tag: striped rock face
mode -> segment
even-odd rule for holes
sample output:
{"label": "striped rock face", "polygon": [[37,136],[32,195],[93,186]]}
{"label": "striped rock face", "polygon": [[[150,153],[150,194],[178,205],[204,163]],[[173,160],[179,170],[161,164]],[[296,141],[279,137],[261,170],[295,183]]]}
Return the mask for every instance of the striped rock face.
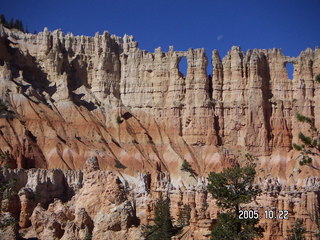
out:
{"label": "striped rock face", "polygon": [[[272,223],[266,221],[269,231],[265,236],[271,236],[275,239],[282,239],[301,212],[312,210],[301,202],[306,201],[317,202],[312,194],[318,190],[307,187],[313,176],[319,176],[319,171],[306,167],[300,167],[296,159],[299,153],[292,149],[292,143],[298,142],[299,131],[307,133],[308,125],[296,121],[296,114],[300,113],[315,119],[315,125],[320,128],[320,85],[314,79],[320,72],[320,49],[307,49],[297,57],[285,57],[279,49],[248,50],[245,54],[239,47],[233,47],[222,60],[217,50],[212,51],[211,61],[204,49],[190,49],[186,51],[174,51],[172,46],[166,53],[159,47],[153,53],[141,50],[132,36],[118,37],[105,32],[101,35],[97,33],[94,37],[65,35],[59,30],[51,32],[46,29],[38,34],[26,34],[14,29],[8,29],[0,25],[0,99],[7,108],[0,113],[0,151],[9,155],[0,159],[0,165],[27,169],[42,168],[23,172],[24,176],[32,174],[35,187],[48,175],[40,169],[47,169],[64,184],[75,177],[81,182],[78,171],[85,173],[110,170],[123,176],[138,190],[137,214],[143,223],[152,218],[156,192],[165,190],[164,186],[172,188],[172,204],[190,203],[192,207],[193,231],[201,235],[186,235],[188,239],[206,237],[218,210],[213,201],[205,190],[207,174],[212,171],[219,171],[241,160],[247,152],[257,157],[257,177],[262,185],[271,179],[287,189],[296,188],[298,192],[293,198],[288,190],[281,199],[265,190],[266,197],[258,203],[266,206],[276,201],[279,208],[287,201],[291,201],[298,206],[287,225],[278,225],[277,234],[271,235]],[[30,217],[38,202],[28,198],[35,188],[22,189],[14,204],[21,204],[20,227],[30,226]],[[63,200],[63,191],[67,191],[70,198],[82,185],[72,190],[55,188],[43,190],[47,196],[41,203],[45,205],[53,201],[54,196]],[[191,176],[180,168],[186,160],[200,179]],[[92,202],[81,195],[78,202],[85,210]],[[188,64],[185,76],[179,66],[184,58]],[[90,158],[96,160],[89,170],[84,162]],[[286,66],[293,65],[293,75],[288,74]],[[178,216],[180,207],[171,210],[174,216]],[[68,174],[49,169],[71,170]],[[38,209],[38,216],[47,216],[43,211]],[[320,159],[314,159],[314,164],[320,167]],[[208,65],[212,65],[212,72],[207,71]],[[95,208],[104,205],[103,200]],[[210,202],[208,211],[205,202]],[[104,191],[102,186],[97,192]],[[97,236],[103,237],[98,231]]]}

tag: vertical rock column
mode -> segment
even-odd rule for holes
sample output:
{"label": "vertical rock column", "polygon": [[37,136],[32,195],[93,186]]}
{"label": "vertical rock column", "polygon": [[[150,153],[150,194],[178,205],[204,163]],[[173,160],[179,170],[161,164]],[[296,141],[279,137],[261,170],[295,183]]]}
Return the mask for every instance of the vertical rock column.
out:
{"label": "vertical rock column", "polygon": [[[313,79],[315,79],[319,74],[320,76],[320,48],[316,48],[314,52],[313,67]],[[315,105],[314,112],[315,116],[320,116],[320,84],[319,82],[315,82],[314,87],[315,87],[314,98]],[[315,121],[316,126],[319,130],[320,128],[320,118],[316,118]]]}
{"label": "vertical rock column", "polygon": [[221,82],[222,82],[222,91],[221,100],[223,103],[223,114],[218,108],[217,114],[219,114],[219,118],[223,118],[223,126],[221,126],[223,130],[223,142],[226,146],[230,145],[234,146],[236,145],[245,146],[245,124],[246,120],[245,116],[246,112],[246,80],[244,77],[244,70],[243,72],[244,64],[243,53],[239,47],[233,47],[223,59],[222,63],[223,75],[223,81],[221,81],[221,69],[219,61],[217,63],[217,56],[213,56],[218,68],[214,68],[213,79],[213,92],[217,89],[218,93],[213,93],[218,99],[220,98],[219,94]]}
{"label": "vertical rock column", "polygon": [[213,118],[214,116],[214,127],[216,132],[217,140],[217,144],[222,146],[223,142],[222,142],[224,135],[224,107],[222,95],[223,91],[222,89],[223,85],[223,65],[218,51],[217,50],[213,50],[212,55],[212,64],[213,68],[212,79],[212,101],[214,105],[214,109],[215,111]]}
{"label": "vertical rock column", "polygon": [[292,124],[291,120],[292,98],[292,80],[288,79],[288,74],[285,66],[286,66],[287,59],[282,53],[280,49],[273,49],[267,51],[268,62],[269,64],[270,82],[270,87],[272,91],[272,97],[270,100],[272,104],[272,115],[270,119],[270,124],[272,131],[272,147],[275,149],[282,149],[288,151],[291,147],[291,140],[292,136],[291,134]]}
{"label": "vertical rock column", "polygon": [[204,49],[194,49],[196,50],[189,49],[186,56],[187,57],[188,67],[186,79],[185,110],[184,108],[182,121],[183,127],[183,137],[188,144],[216,144],[217,142],[215,135],[213,120],[214,111],[212,102],[209,96],[209,81],[206,70],[208,62]]}
{"label": "vertical rock column", "polygon": [[[102,36],[96,34],[93,39],[94,55],[91,61],[87,62],[88,76],[88,81],[91,86],[92,90],[91,90],[100,101],[108,97],[114,97],[118,99],[120,98],[120,63],[119,56],[121,50],[117,42],[121,41],[116,37],[112,35],[105,31]],[[117,106],[117,101],[113,103]],[[89,78],[91,75],[92,79]]]}
{"label": "vertical rock column", "polygon": [[271,114],[270,110],[271,106],[267,99],[270,97],[269,84],[270,79],[269,74],[268,63],[265,54],[256,50],[252,52],[248,52],[247,57],[248,61],[247,64],[248,68],[247,99],[247,104],[248,108],[247,112],[245,142],[248,150],[256,154],[269,153],[268,150],[271,131],[269,123],[270,115]]}
{"label": "vertical rock column", "polygon": [[292,116],[293,126],[295,126],[292,130],[293,142],[298,142],[298,135],[300,131],[304,132],[306,135],[308,128],[308,124],[300,123],[296,118],[296,114],[299,113],[309,117],[315,118],[315,122],[317,127],[319,128],[319,118],[316,118],[320,113],[319,107],[320,101],[319,95],[320,83],[313,81],[320,72],[320,52],[317,48],[314,53],[310,48],[306,50],[301,52],[299,56],[296,58],[294,66],[295,66],[294,76],[293,99],[293,112]]}

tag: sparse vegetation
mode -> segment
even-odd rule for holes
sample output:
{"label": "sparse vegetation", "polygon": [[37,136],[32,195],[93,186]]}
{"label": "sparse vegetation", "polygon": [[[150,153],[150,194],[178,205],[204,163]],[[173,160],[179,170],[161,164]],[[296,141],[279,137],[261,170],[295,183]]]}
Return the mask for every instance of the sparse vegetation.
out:
{"label": "sparse vegetation", "polygon": [[88,231],[90,230],[87,230],[84,240],[92,240],[92,234]]}
{"label": "sparse vegetation", "polygon": [[303,227],[303,220],[301,219],[297,219],[295,222],[295,224],[292,230],[291,229],[292,234],[290,238],[288,239],[291,240],[304,240],[305,238],[304,236],[307,231],[306,232],[306,228]]}
{"label": "sparse vegetation", "polygon": [[1,159],[0,165],[6,168],[15,168],[12,157],[9,151],[1,151],[0,149],[0,161]]}
{"label": "sparse vegetation", "polygon": [[[129,194],[128,193],[130,192],[130,188],[129,184],[127,180],[125,180],[124,183],[124,189],[125,193]],[[135,200],[134,196],[133,199]]]}
{"label": "sparse vegetation", "polygon": [[13,112],[9,110],[7,103],[1,99],[0,100],[0,118],[12,118],[13,116]]}
{"label": "sparse vegetation", "polygon": [[188,226],[190,223],[191,213],[191,209],[190,205],[185,204],[183,207],[183,208],[180,212],[178,218],[178,225],[182,227],[184,226]]}
{"label": "sparse vegetation", "polygon": [[[292,145],[295,150],[300,151],[300,154],[298,158],[299,164],[302,166],[307,166],[320,171],[320,167],[314,165],[313,162],[314,157],[320,157],[320,134],[318,130],[315,125],[315,119],[301,114],[297,113],[296,117],[298,121],[302,123],[306,123],[309,127],[308,133],[310,134],[306,135],[299,131],[298,137],[301,143],[300,144],[294,143]],[[304,236],[306,230],[303,226],[303,222],[301,219],[297,219],[294,226],[292,230],[292,235],[289,240],[294,240],[305,239]],[[311,220],[316,223],[317,228],[314,232],[315,239],[320,239],[320,224],[319,207],[316,205],[312,214],[311,212]],[[316,82],[320,83],[320,73],[315,78]]]}
{"label": "sparse vegetation", "polygon": [[18,221],[13,217],[9,215],[1,214],[0,217],[0,230],[4,229],[10,226],[12,226],[17,232],[18,230]]}
{"label": "sparse vegetation", "polygon": [[301,144],[294,143],[292,144],[293,148],[300,152],[299,160],[299,164],[303,166],[304,165],[308,166],[314,169],[320,170],[320,168],[319,168],[313,164],[313,157],[318,156],[320,156],[319,152],[320,148],[320,141],[319,139],[320,135],[318,130],[315,126],[315,124],[314,119],[308,117],[298,113],[296,116],[298,121],[303,123],[307,123],[309,126],[309,132],[311,132],[311,136],[304,135],[301,131],[298,136],[298,137],[301,142]]}
{"label": "sparse vegetation", "polygon": [[13,196],[17,194],[16,186],[17,182],[17,180],[16,179],[12,179],[8,181],[1,181],[0,190],[0,213],[3,208],[2,201],[3,200],[7,199],[8,200],[12,199]]}
{"label": "sparse vegetation", "polygon": [[211,172],[208,177],[208,190],[217,201],[217,206],[221,208],[222,212],[218,217],[218,221],[211,233],[211,239],[230,239],[249,240],[262,237],[263,228],[256,225],[259,223],[259,219],[239,219],[239,213],[241,204],[251,203],[261,192],[259,188],[253,184],[256,173],[254,163],[250,163],[243,167],[238,164],[234,167],[225,169],[220,173]]}
{"label": "sparse vegetation", "polygon": [[126,169],[127,167],[121,163],[117,158],[115,161],[115,166],[114,164],[115,168],[122,169]]}
{"label": "sparse vegetation", "polygon": [[10,21],[7,21],[4,15],[5,14],[0,14],[0,23],[7,27],[8,28],[14,28],[20,30],[20,31],[28,33],[28,27],[24,25],[22,21],[18,19],[11,18]]}
{"label": "sparse vegetation", "polygon": [[175,231],[175,230],[172,224],[172,219],[170,213],[170,203],[168,198],[164,199],[162,194],[161,192],[160,196],[155,205],[155,217],[154,222],[155,224],[151,226],[150,225],[146,226],[145,227],[144,231],[144,235],[147,240],[160,240],[158,239],[166,240],[170,240],[173,235],[174,235]]}
{"label": "sparse vegetation", "polygon": [[185,160],[184,160],[181,167],[181,171],[189,172],[191,175],[191,176],[195,176],[197,175],[196,173],[192,168],[191,164]]}

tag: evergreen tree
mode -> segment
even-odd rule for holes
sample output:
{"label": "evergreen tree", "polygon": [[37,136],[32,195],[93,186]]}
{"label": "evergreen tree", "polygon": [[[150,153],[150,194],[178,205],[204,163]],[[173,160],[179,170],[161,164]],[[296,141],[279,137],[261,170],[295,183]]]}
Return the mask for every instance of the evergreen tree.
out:
{"label": "evergreen tree", "polygon": [[184,160],[181,167],[181,171],[189,172],[191,175],[191,176],[195,176],[197,175],[196,173],[192,168],[191,164],[185,160]]}
{"label": "evergreen tree", "polygon": [[14,26],[14,20],[15,19],[11,18],[9,24],[8,22],[8,27],[11,28],[15,27]]}
{"label": "evergreen tree", "polygon": [[7,25],[5,17],[3,14],[0,14],[0,23],[5,25],[6,23]]}
{"label": "evergreen tree", "polygon": [[13,28],[15,28],[23,32],[24,32],[24,29],[22,21],[18,19],[16,19],[14,23]]}
{"label": "evergreen tree", "polygon": [[155,225],[146,227],[145,236],[147,240],[170,240],[171,238],[174,234],[174,230],[170,213],[170,205],[169,200],[168,198],[164,199],[162,193],[160,193],[160,197],[157,201],[155,205],[155,217],[154,221]]}
{"label": "evergreen tree", "polygon": [[299,162],[300,165],[305,165],[317,170],[320,170],[320,168],[314,165],[313,162],[313,158],[317,156],[319,157],[320,155],[320,134],[319,130],[315,127],[315,123],[314,119],[303,115],[298,113],[296,116],[298,121],[303,123],[307,123],[309,126],[311,134],[311,136],[308,136],[301,132],[299,133],[298,137],[301,142],[301,144],[293,143],[293,148],[294,148],[298,151],[300,151]]}
{"label": "evergreen tree", "polygon": [[306,234],[306,230],[303,226],[303,220],[301,219],[297,219],[294,226],[292,230],[291,229],[292,234],[290,238],[290,240],[303,240],[305,239],[304,236],[305,232]]}
{"label": "evergreen tree", "polygon": [[[293,148],[294,148],[298,151],[300,151],[300,155],[299,164],[301,165],[305,165],[315,169],[320,170],[320,168],[316,166],[312,163],[314,157],[320,157],[320,133],[318,129],[316,128],[315,123],[315,119],[303,115],[299,113],[297,113],[296,117],[299,122],[305,123],[309,125],[309,132],[311,132],[310,136],[308,136],[301,132],[299,133],[298,137],[301,143],[302,144],[293,143]],[[315,78],[316,82],[320,83],[320,74],[318,74]]]}
{"label": "evergreen tree", "polygon": [[240,167],[238,163],[235,167],[225,169],[220,173],[211,172],[208,177],[208,190],[217,201],[217,204],[224,212],[218,216],[218,221],[211,234],[212,239],[217,239],[250,240],[258,237],[262,237],[263,228],[259,226],[255,226],[259,223],[259,218],[253,219],[239,219],[240,205],[248,203],[255,199],[257,195],[261,193],[261,190],[257,187],[253,185],[253,183],[256,173],[254,164],[248,164],[244,167]]}
{"label": "evergreen tree", "polygon": [[[3,181],[3,179],[0,183],[1,183],[0,188],[0,198],[1,200],[5,199],[10,199],[15,195],[17,194],[16,186],[17,184],[17,179],[12,179],[9,181]],[[0,207],[1,205],[1,201],[0,202]]]}
{"label": "evergreen tree", "polygon": [[17,18],[14,23],[14,26],[13,27],[17,29],[19,29],[20,25],[20,22]]}
{"label": "evergreen tree", "polygon": [[185,204],[183,207],[183,208],[179,213],[178,219],[178,223],[181,227],[185,226],[188,226],[190,223],[191,213],[191,209],[190,205]]}
{"label": "evergreen tree", "polygon": [[25,30],[24,26],[22,21],[18,19],[11,18],[9,22],[6,21],[4,14],[0,14],[0,24],[2,24],[8,28],[14,28],[19,30],[23,32],[29,32],[28,31],[28,27],[26,27],[26,31]]}

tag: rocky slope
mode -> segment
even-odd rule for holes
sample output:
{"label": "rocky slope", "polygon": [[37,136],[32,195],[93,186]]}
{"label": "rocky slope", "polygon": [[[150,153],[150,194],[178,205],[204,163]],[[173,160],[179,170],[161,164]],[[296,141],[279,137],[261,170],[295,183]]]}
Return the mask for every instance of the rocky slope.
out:
{"label": "rocky slope", "polygon": [[[19,169],[13,171],[3,170],[0,176],[6,180],[18,178],[18,194],[5,212],[10,212],[19,222],[19,226],[24,229],[33,228],[27,233],[42,239],[81,239],[89,232],[95,239],[122,238],[140,239],[139,221],[146,223],[152,221],[153,205],[158,192],[169,188],[172,205],[172,214],[176,219],[184,203],[192,205],[192,223],[179,239],[205,239],[218,210],[205,189],[205,176],[211,171],[217,171],[232,164],[235,158],[249,152],[258,157],[257,166],[260,184],[264,185],[272,181],[254,206],[260,210],[270,206],[275,209],[290,208],[290,219],[286,221],[266,221],[265,239],[283,239],[296,218],[302,218],[308,221],[310,239],[314,222],[311,214],[314,205],[319,205],[319,188],[316,170],[298,166],[296,159],[298,155],[291,146],[300,131],[308,129],[294,117],[298,112],[315,118],[316,127],[320,125],[319,94],[320,85],[313,80],[320,72],[320,49],[306,49],[296,58],[284,56],[279,49],[242,51],[239,47],[233,47],[222,60],[217,50],[213,50],[210,62],[204,49],[190,49],[186,51],[174,51],[172,46],[167,53],[158,48],[152,53],[139,49],[138,44],[131,36],[118,37],[105,32],[101,36],[97,33],[94,37],[66,35],[59,30],[51,32],[46,29],[37,35],[23,33],[13,29],[9,30],[0,25],[0,98],[8,105],[9,113],[0,117],[0,149],[2,153],[8,152],[10,156],[2,160],[1,165],[10,165]],[[199,175],[199,179],[191,177],[180,169],[185,159]],[[99,167],[86,172],[85,159],[96,156]],[[179,62],[186,57],[188,65],[186,77],[179,70]],[[293,80],[288,78],[285,64],[294,64]],[[213,64],[213,73],[207,73],[207,64]],[[320,166],[320,160],[315,158],[315,165]],[[106,190],[103,181],[111,184]],[[121,220],[112,223],[113,218]],[[315,188],[310,188],[312,180]]]}
{"label": "rocky slope", "polygon": [[[83,171],[67,170],[69,171],[35,169],[31,170],[17,169],[2,169],[0,173],[1,183],[16,179],[15,194],[9,199],[1,199],[1,209],[4,214],[10,214],[17,219],[21,234],[24,238],[53,239],[85,239],[90,236],[94,239],[143,239],[141,225],[146,224],[151,224],[154,216],[154,205],[160,193],[169,194],[172,215],[174,223],[178,224],[179,213],[183,210],[184,203],[191,207],[191,215],[190,224],[174,239],[189,240],[208,239],[212,227],[219,212],[214,200],[207,191],[205,178],[199,177],[196,184],[185,186],[176,186],[171,182],[169,174],[161,173],[154,177],[149,174],[138,174],[134,176],[99,169],[97,158],[89,158]],[[319,196],[320,178],[310,177],[303,181],[294,185],[281,184],[276,178],[261,179],[257,180],[263,191],[256,201],[249,204],[243,208],[258,210],[262,219],[259,223],[265,228],[264,239],[287,239],[296,219],[302,219],[306,224],[307,232],[306,239],[313,239],[317,226],[315,218],[315,209],[319,204]],[[267,219],[264,214],[265,210],[277,213],[283,210],[288,210],[288,219]],[[2,230],[2,234],[7,234],[1,239],[12,239],[7,227],[7,232]]]}

